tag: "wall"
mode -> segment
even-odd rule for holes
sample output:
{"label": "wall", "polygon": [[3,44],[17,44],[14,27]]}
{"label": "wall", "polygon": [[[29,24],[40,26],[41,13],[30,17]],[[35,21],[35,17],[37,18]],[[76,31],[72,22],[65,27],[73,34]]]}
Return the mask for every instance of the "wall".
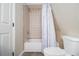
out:
{"label": "wall", "polygon": [[63,47],[62,35],[67,35],[77,37],[79,37],[79,25],[78,27],[79,23],[79,4],[78,3],[74,4],[75,3],[68,3],[70,4],[67,3],[63,4],[65,3],[61,4],[63,3],[58,4],[60,3],[56,4],[57,3],[53,4],[52,5],[53,12],[55,19],[55,24],[58,24],[56,26],[57,40],[58,42],[59,40],[59,43],[60,47],[64,48]]}
{"label": "wall", "polygon": [[78,3],[74,4],[75,3],[69,4],[67,3],[63,4],[65,3],[61,4],[54,4],[52,5],[54,14],[57,22],[60,28],[62,33],[67,35],[79,37],[79,25],[78,27],[79,23],[79,4]]}
{"label": "wall", "polygon": [[29,38],[36,39],[41,39],[42,36],[41,31],[41,8],[30,8],[29,13],[30,26],[29,30],[30,28],[29,34]]}
{"label": "wall", "polygon": [[23,50],[23,45],[24,47],[23,40],[23,5],[21,4],[15,4],[15,55],[19,55]]}
{"label": "wall", "polygon": [[24,33],[23,31],[24,35],[23,33],[24,38],[24,42],[28,41],[27,40],[32,38],[33,39],[40,39],[41,37],[41,6],[39,5],[27,5],[25,4],[23,8],[23,12],[24,10],[23,15],[23,27]]}
{"label": "wall", "polygon": [[29,20],[29,9],[27,5],[24,5],[23,8],[23,12],[24,10],[23,15],[23,31],[24,35],[23,33],[24,38],[24,42],[26,42],[29,36],[28,37],[29,31],[29,25],[30,27]]}

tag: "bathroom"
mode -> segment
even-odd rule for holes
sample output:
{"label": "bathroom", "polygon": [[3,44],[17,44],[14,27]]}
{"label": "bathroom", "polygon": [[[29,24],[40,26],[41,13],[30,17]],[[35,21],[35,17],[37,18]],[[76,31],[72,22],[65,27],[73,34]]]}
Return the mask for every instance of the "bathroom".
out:
{"label": "bathroom", "polygon": [[[0,37],[1,40],[0,41],[1,42],[0,49],[1,49],[0,52],[3,54],[0,54],[1,55],[20,56],[65,56],[65,55],[69,56],[73,56],[78,55],[79,57],[78,48],[79,46],[78,45],[79,43],[77,43],[79,38],[79,26],[78,28],[79,22],[79,3],[71,3],[73,4],[68,3],[64,4],[66,3],[38,3],[34,4],[30,3],[16,3],[12,4],[11,2],[11,4],[7,3],[5,5],[5,3],[1,5],[2,4],[0,4],[0,8],[3,8],[1,9],[0,10],[0,14],[1,12],[0,16],[1,14],[2,16],[0,17],[5,17],[0,19],[2,20],[0,20],[4,25],[5,22],[5,24],[9,24],[11,22],[4,20],[7,19],[12,19],[12,22],[11,23],[13,27],[11,27],[12,29],[11,36],[10,38],[13,40],[8,40],[9,38],[9,36],[6,36],[8,35],[4,33],[4,30],[3,33],[1,28],[2,28],[2,24],[0,24],[0,33],[2,36],[2,38]],[[8,25],[4,28],[3,29],[8,28],[9,30]],[[3,43],[8,43],[10,44],[5,44]],[[7,31],[5,31],[6,33],[7,33],[8,29]],[[4,39],[6,38],[6,40],[2,40]],[[2,44],[4,47],[1,46]],[[4,49],[5,47],[6,49],[6,50]],[[53,53],[50,52],[55,52]],[[4,34],[5,34],[4,36],[3,34]],[[9,46],[9,50],[8,48]],[[7,16],[8,15],[10,16]]]}
{"label": "bathroom", "polygon": [[[78,25],[78,21],[79,23],[78,18],[78,13],[79,7],[78,9],[79,5],[78,7],[79,4],[68,4],[68,3],[66,4],[62,3],[64,4],[60,4],[52,3],[54,4],[50,4],[52,12],[52,16],[53,14],[52,18],[50,17],[49,19],[52,19],[54,24],[55,25],[51,27],[53,27],[53,31],[55,31],[55,33],[52,33],[57,36],[53,36],[56,38],[56,43],[55,43],[57,47],[59,47],[63,49],[64,48],[63,37],[65,35],[72,37],[77,37],[77,39],[79,35],[78,34],[78,30],[79,28],[77,27]],[[47,28],[44,29],[42,26],[43,26],[42,23],[43,25],[42,21],[43,23],[42,19],[43,13],[45,14],[45,8],[43,12],[43,10],[42,7],[43,9],[43,4],[23,4],[25,5],[24,10],[26,10],[26,12],[24,12],[24,16],[25,16],[24,20],[24,24],[23,22],[24,26],[24,29],[25,27],[24,32],[24,51],[22,52],[42,52],[43,54],[43,51],[42,51],[44,47],[43,48],[43,44],[47,44],[47,43],[43,43],[46,41],[43,39],[42,40],[43,36],[42,34],[44,34],[43,31],[44,30]],[[49,45],[55,45],[52,43],[48,43],[48,45],[50,48],[51,46]],[[51,42],[53,42],[52,39]],[[27,15],[26,17],[25,14]],[[73,20],[76,19],[78,20]],[[51,38],[53,38],[52,36]],[[28,20],[25,20],[26,19]],[[25,23],[26,22],[28,23]]]}

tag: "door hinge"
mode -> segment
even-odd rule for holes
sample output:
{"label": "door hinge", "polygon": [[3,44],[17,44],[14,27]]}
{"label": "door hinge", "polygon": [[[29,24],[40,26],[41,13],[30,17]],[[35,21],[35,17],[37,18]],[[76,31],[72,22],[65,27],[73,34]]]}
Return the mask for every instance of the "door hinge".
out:
{"label": "door hinge", "polygon": [[14,27],[14,23],[12,23],[12,27]]}
{"label": "door hinge", "polygon": [[14,56],[14,52],[12,52],[12,56]]}

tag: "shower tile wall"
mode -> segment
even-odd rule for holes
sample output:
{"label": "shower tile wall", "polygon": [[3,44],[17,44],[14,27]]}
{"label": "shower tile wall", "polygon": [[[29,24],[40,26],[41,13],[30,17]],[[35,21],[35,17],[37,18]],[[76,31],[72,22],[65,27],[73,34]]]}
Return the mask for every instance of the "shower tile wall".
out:
{"label": "shower tile wall", "polygon": [[41,34],[41,8],[30,8],[29,13],[29,18],[30,24],[29,28],[30,26],[29,31],[29,39],[41,39],[42,35]]}

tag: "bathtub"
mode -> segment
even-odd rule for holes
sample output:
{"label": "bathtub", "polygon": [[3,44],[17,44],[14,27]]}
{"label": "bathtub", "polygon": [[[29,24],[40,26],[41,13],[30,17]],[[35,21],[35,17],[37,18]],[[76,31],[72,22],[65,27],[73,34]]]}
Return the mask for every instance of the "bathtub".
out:
{"label": "bathtub", "polygon": [[25,42],[24,45],[24,51],[27,52],[41,52],[41,39],[27,39],[29,40]]}

